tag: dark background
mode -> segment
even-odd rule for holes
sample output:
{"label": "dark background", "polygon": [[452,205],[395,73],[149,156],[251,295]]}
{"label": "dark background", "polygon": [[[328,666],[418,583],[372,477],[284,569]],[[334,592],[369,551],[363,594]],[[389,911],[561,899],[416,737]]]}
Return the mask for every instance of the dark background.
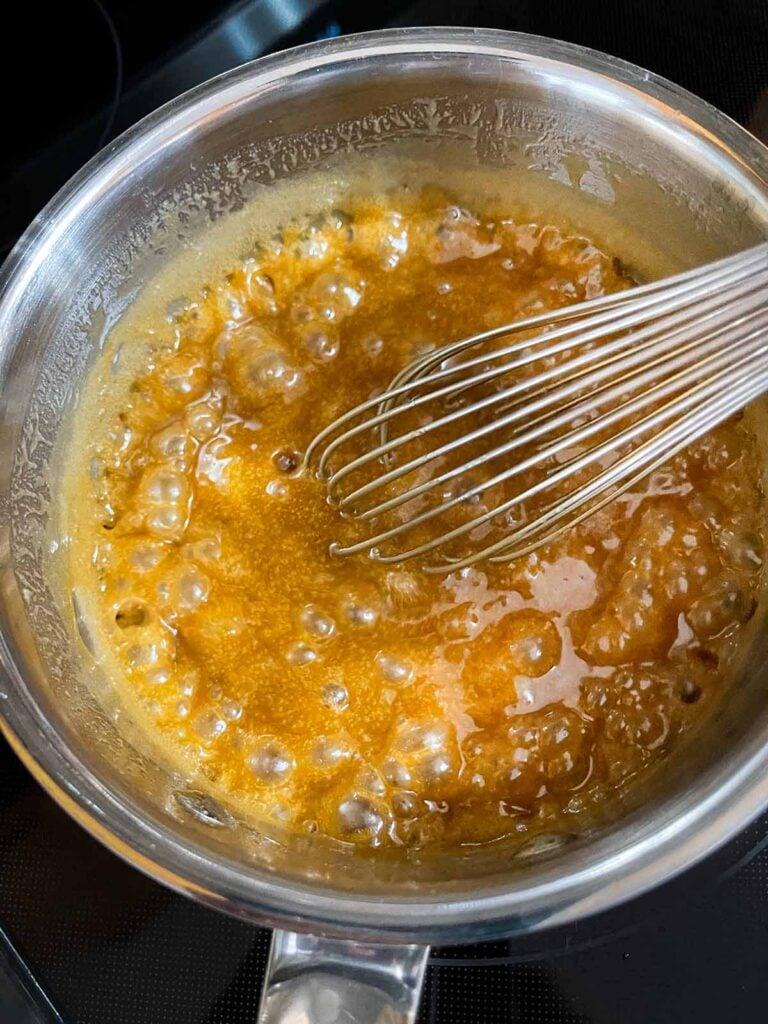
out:
{"label": "dark background", "polygon": [[[147,112],[194,84],[260,54],[326,36],[390,26],[449,24],[504,28],[552,36],[604,50],[660,73],[704,97],[768,141],[768,2],[764,0],[509,0],[386,2],[351,0],[267,0],[233,5],[207,0],[147,4],[116,0],[66,0],[6,7],[0,32],[0,83],[3,99],[0,151],[0,259],[53,193],[100,147]],[[125,866],[83,833],[42,793],[0,740],[0,1024],[255,1024],[269,933],[225,918],[172,895]],[[768,819],[766,815],[714,857],[648,897],[596,919],[524,939],[432,953],[420,1024],[687,1024],[725,1024],[768,1020]]]}

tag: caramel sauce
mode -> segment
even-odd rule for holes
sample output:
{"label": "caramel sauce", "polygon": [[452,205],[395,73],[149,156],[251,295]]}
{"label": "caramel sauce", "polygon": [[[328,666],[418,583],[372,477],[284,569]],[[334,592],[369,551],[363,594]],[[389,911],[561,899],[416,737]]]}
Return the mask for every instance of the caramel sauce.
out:
{"label": "caramel sauce", "polygon": [[75,534],[71,561],[78,585],[97,592],[93,626],[162,743],[191,757],[216,789],[264,820],[366,846],[474,845],[586,827],[597,814],[619,814],[623,796],[713,708],[728,684],[744,625],[754,611],[762,561],[760,454],[745,419],[726,423],[555,543],[509,565],[485,565],[429,577],[414,562],[392,567],[329,556],[329,544],[356,524],[342,523],[313,476],[292,477],[300,453],[315,433],[343,410],[382,389],[413,355],[485,328],[630,285],[622,265],[584,238],[565,235],[552,225],[519,223],[460,208],[440,189],[425,191],[356,202],[286,230],[154,329],[151,354],[103,437],[92,438],[87,489],[94,510]]}

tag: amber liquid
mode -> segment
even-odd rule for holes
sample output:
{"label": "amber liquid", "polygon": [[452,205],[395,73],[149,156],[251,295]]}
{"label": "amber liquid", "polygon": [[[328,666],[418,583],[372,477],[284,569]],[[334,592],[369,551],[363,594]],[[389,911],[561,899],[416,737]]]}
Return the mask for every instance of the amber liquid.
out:
{"label": "amber liquid", "polygon": [[356,526],[341,523],[316,478],[292,476],[298,455],[317,431],[347,407],[381,389],[416,353],[506,321],[628,286],[623,266],[581,237],[460,208],[442,190],[356,201],[285,231],[155,329],[152,352],[102,436],[91,440],[88,480],[76,482],[93,500],[74,537],[72,565],[78,584],[96,592],[92,626],[147,715],[147,727],[168,750],[181,752],[218,791],[263,820],[367,846],[475,845],[585,827],[599,814],[619,814],[625,794],[713,708],[728,684],[746,621],[754,611],[761,566],[759,451],[745,421],[729,421],[560,540],[516,562],[427,577],[416,563],[384,568],[362,557],[342,561],[329,555],[329,543]]}

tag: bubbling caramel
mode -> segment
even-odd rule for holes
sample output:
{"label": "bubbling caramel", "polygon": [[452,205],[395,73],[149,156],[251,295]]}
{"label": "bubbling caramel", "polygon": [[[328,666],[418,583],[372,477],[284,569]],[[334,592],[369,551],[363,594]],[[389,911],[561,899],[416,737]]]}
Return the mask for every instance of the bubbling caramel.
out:
{"label": "bubbling caramel", "polygon": [[428,189],[356,201],[283,231],[153,329],[151,351],[101,437],[91,438],[87,490],[92,510],[73,531],[72,570],[78,588],[95,592],[91,627],[146,714],[147,729],[241,808],[265,821],[365,846],[456,847],[583,829],[598,816],[619,813],[624,796],[714,707],[728,684],[745,623],[754,612],[762,562],[760,453],[744,418],[723,425],[561,539],[511,565],[481,565],[442,576],[425,576],[414,562],[388,568],[365,559],[335,560],[327,550],[342,528],[354,539],[355,523],[342,524],[316,479],[291,475],[308,440],[345,408],[376,393],[416,354],[488,327],[630,285],[623,266],[590,243],[545,224],[516,222],[460,207],[445,191]]}

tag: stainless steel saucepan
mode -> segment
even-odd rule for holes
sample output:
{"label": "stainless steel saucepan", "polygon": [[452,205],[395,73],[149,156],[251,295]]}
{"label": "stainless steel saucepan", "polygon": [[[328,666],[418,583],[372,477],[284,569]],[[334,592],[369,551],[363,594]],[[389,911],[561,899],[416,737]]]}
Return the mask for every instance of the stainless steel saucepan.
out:
{"label": "stainless steel saucepan", "polygon": [[0,707],[9,741],[35,777],[74,818],[119,855],[157,880],[212,907],[277,928],[262,1014],[264,1022],[413,1021],[429,942],[462,943],[554,925],[613,906],[671,877],[731,837],[768,803],[768,633],[762,606],[756,615],[752,651],[729,702],[707,731],[666,763],[647,799],[609,829],[526,848],[514,858],[499,851],[396,863],[327,847],[314,837],[282,841],[251,828],[150,755],[136,739],[69,612],[54,600],[48,574],[55,454],[80,384],[111,325],[143,284],[210,225],[283,180],[355,151],[389,152],[411,144],[439,159],[443,143],[463,150],[470,163],[499,165],[548,195],[578,198],[585,217],[649,240],[676,265],[688,266],[754,243],[768,235],[768,150],[718,111],[659,77],[595,52],[537,37],[470,29],[419,29],[381,32],[314,44],[254,62],[210,82],[157,111],[100,154],[57,195],[20,240],[4,268],[0,296],[0,651],[5,672],[0,684]]}

